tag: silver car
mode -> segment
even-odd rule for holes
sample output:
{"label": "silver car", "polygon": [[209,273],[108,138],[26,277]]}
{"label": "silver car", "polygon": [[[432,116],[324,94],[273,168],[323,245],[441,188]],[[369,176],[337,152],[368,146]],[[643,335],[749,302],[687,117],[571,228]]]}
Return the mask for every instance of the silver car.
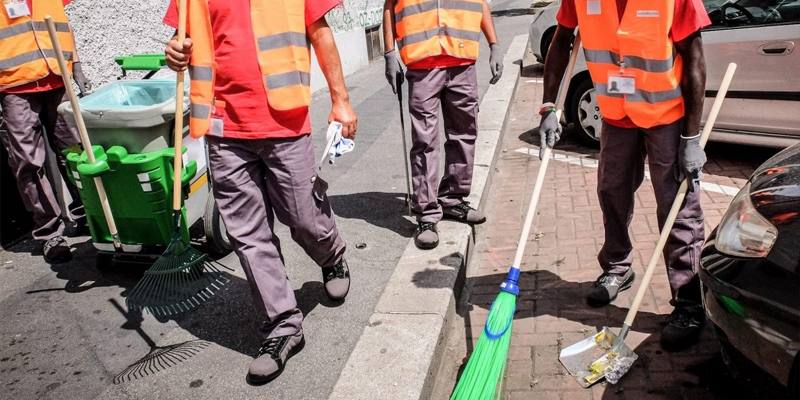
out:
{"label": "silver car", "polygon": [[[738,68],[712,135],[712,140],[781,148],[800,142],[800,47],[800,0],[703,0],[713,24],[702,31],[707,72],[706,112],[708,112],[728,63],[737,62]],[[599,142],[601,116],[587,68],[581,54],[572,79],[566,107],[567,122],[576,124],[582,141],[595,145]],[[556,15],[561,2],[557,1],[537,12],[530,26],[530,47],[537,59],[544,60],[556,27]]]}

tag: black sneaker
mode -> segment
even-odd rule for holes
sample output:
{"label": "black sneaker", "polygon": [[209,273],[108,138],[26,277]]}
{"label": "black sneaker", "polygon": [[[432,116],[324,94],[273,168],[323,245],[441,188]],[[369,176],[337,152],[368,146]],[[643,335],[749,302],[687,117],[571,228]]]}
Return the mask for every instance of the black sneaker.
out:
{"label": "black sneaker", "polygon": [[587,296],[587,301],[590,306],[597,307],[607,305],[617,297],[618,293],[631,287],[635,277],[635,274],[631,268],[625,273],[620,275],[603,273],[596,281],[590,290]]}
{"label": "black sneaker", "polygon": [[70,248],[65,239],[61,236],[57,236],[43,242],[43,254],[45,261],[51,264],[66,263],[72,259],[72,255],[70,251]]}
{"label": "black sneaker", "polygon": [[436,248],[439,243],[438,231],[437,230],[436,223],[424,222],[419,222],[418,227],[414,235],[415,246],[420,249],[426,250]]}
{"label": "black sneaker", "polygon": [[265,339],[262,344],[255,359],[250,363],[247,378],[248,383],[258,385],[267,383],[275,379],[282,373],[289,358],[301,351],[305,344],[304,335],[301,331],[293,335],[280,336]]}
{"label": "black sneaker", "polygon": [[338,263],[332,267],[326,267],[322,268],[323,280],[326,292],[329,298],[333,300],[344,300],[349,291],[350,285],[350,274],[348,265],[343,256]]}
{"label": "black sneaker", "polygon": [[486,218],[484,214],[478,210],[470,206],[469,202],[465,201],[453,206],[443,207],[443,218],[469,224],[481,224],[485,222]]}
{"label": "black sneaker", "polygon": [[664,349],[668,351],[679,351],[687,348],[697,342],[705,322],[705,314],[702,305],[677,305],[667,320],[667,324],[663,329],[661,335],[661,344]]}

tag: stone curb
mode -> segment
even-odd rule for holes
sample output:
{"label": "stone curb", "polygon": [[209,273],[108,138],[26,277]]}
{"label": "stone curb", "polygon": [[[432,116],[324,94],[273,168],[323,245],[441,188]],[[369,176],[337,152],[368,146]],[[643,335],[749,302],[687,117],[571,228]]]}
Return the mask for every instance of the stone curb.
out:
{"label": "stone curb", "polygon": [[[455,299],[463,283],[467,263],[474,237],[472,228],[466,225],[444,221],[439,224],[440,245],[435,250],[421,251],[410,241],[385,288],[371,317],[348,360],[329,398],[336,400],[366,400],[381,399],[408,400],[427,399],[430,395],[439,364],[446,324],[455,311]],[[472,193],[467,199],[474,204],[482,204],[501,133],[521,69],[517,64],[524,56],[527,44],[527,35],[515,36],[504,58],[504,78],[487,90],[480,105],[479,132],[476,150]]]}

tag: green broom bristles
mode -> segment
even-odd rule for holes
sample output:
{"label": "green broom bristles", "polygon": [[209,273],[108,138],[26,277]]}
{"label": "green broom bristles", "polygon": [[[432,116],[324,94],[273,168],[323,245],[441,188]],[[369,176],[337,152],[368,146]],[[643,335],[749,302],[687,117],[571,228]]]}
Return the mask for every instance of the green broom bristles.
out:
{"label": "green broom bristles", "polygon": [[502,396],[501,386],[510,344],[512,324],[516,308],[516,295],[503,290],[498,295],[491,307],[485,327],[451,396],[451,400],[485,400],[498,399]]}

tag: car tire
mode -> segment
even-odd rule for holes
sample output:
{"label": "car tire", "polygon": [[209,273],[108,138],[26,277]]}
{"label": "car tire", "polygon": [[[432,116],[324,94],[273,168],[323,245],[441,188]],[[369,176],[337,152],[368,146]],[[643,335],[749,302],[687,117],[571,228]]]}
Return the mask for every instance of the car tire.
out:
{"label": "car tire", "polygon": [[227,230],[222,219],[213,196],[209,194],[203,219],[203,224],[206,241],[206,246],[208,250],[212,255],[220,257],[227,255],[232,251],[233,247],[228,236]]}
{"label": "car tire", "polygon": [[577,137],[580,142],[590,147],[596,148],[599,147],[602,122],[602,117],[596,97],[596,92],[592,82],[588,74],[582,74],[577,77],[577,82],[573,83],[574,87],[568,102],[569,106],[568,121],[575,124]]}

